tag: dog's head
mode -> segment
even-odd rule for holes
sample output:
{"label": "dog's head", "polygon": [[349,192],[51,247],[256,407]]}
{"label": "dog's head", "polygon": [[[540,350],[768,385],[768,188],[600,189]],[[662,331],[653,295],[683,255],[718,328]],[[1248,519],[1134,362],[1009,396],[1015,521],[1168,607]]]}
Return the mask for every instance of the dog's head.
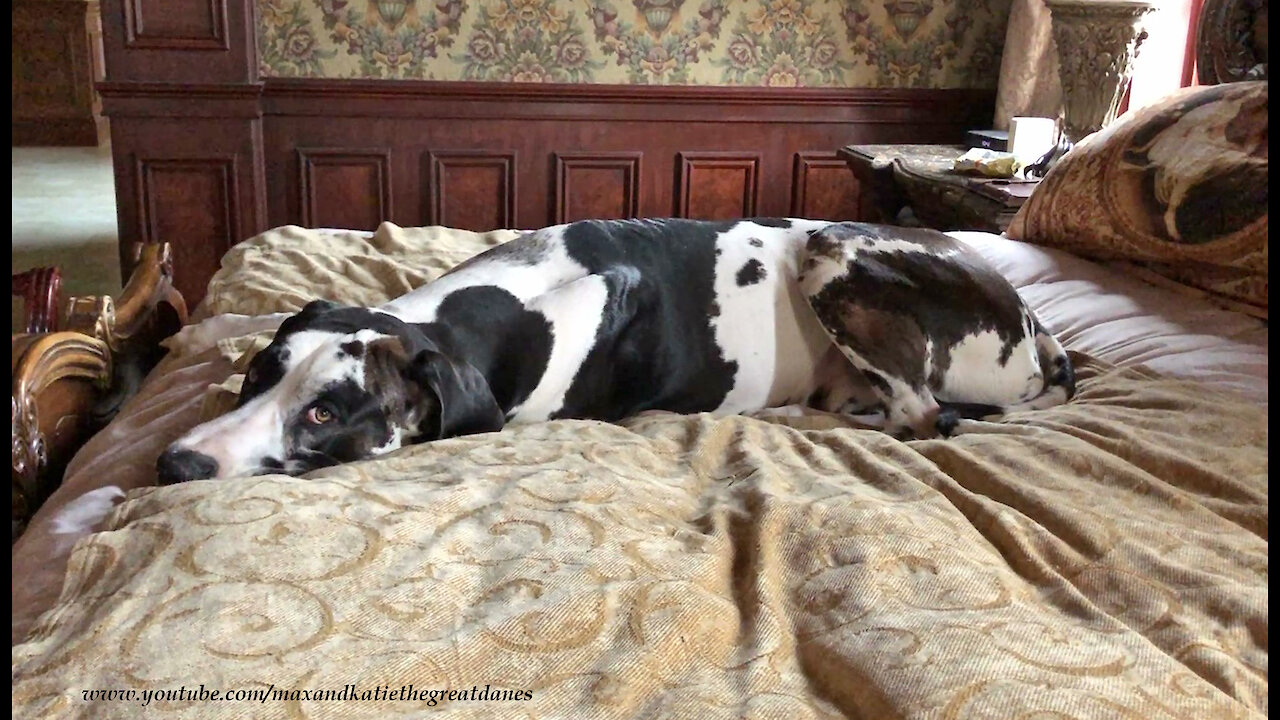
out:
{"label": "dog's head", "polygon": [[501,429],[505,419],[482,373],[464,360],[449,355],[418,328],[383,313],[316,300],[282,324],[270,345],[254,357],[248,367],[236,409],[198,426],[167,448],[156,463],[161,484],[208,478],[281,473],[296,475],[321,467],[369,458],[411,443]]}

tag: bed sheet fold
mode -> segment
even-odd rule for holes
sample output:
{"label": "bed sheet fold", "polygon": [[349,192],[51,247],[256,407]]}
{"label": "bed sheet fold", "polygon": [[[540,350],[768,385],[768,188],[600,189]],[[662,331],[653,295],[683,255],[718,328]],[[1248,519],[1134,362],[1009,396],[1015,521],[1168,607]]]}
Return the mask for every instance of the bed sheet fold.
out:
{"label": "bed sheet fold", "polygon": [[[956,439],[902,443],[826,414],[771,419],[649,413],[620,424],[561,420],[403,449],[381,460],[326,469],[304,480],[276,476],[133,490],[108,519],[106,531],[86,537],[71,554],[62,599],[13,653],[14,716],[139,717],[135,704],[82,702],[79,689],[114,687],[326,688],[391,686],[450,689],[490,686],[532,691],[532,699],[516,702],[270,702],[252,707],[253,717],[442,717],[955,718],[1245,718],[1267,714],[1267,424],[1264,410],[1234,395],[1135,368],[1115,368],[1077,353],[1081,391],[1072,404],[990,423],[965,421]],[[235,703],[158,703],[170,717],[243,717],[249,706]]]}

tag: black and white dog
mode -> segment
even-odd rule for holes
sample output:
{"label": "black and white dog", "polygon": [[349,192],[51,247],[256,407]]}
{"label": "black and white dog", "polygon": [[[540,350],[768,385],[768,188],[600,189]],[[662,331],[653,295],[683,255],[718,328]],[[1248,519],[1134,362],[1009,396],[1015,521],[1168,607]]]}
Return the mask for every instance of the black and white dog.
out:
{"label": "black and white dog", "polygon": [[1074,376],[1068,357],[1006,280],[960,240],[933,230],[788,219],[760,219],[719,222],[665,219],[577,222],[536,231],[474,257],[433,282],[377,308],[345,307],[317,300],[281,323],[273,342],[250,362],[237,409],[197,427],[167,449],[156,464],[161,483],[280,472],[291,474],[380,455],[407,444],[502,429],[506,425],[569,417],[615,421],[648,410],[733,414],[794,405],[854,414],[880,411],[886,432],[920,439],[950,432],[959,416],[973,417],[1062,404],[1074,394]]}

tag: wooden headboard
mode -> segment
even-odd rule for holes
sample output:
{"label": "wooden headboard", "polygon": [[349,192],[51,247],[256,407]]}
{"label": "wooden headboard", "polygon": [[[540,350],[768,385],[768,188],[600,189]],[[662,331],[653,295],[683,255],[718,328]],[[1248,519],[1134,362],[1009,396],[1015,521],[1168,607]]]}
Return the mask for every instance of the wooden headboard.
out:
{"label": "wooden headboard", "polygon": [[372,230],[383,219],[405,226],[439,224],[477,230],[505,227],[533,228],[585,217],[663,216],[720,217],[785,214],[856,220],[862,202],[854,179],[834,153],[848,143],[958,141],[965,130],[991,123],[995,91],[899,89],[822,89],[339,80],[258,78],[253,1],[207,0],[171,4],[144,0],[102,0],[106,81],[99,85],[110,124],[124,277],[132,269],[125,249],[137,241],[171,243],[178,287],[193,308],[227,248],[263,230],[286,224]]}

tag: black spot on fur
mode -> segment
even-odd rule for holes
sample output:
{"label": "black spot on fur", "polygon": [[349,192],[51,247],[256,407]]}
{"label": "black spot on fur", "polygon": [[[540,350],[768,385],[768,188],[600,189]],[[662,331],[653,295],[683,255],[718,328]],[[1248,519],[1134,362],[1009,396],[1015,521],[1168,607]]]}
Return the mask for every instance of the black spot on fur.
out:
{"label": "black spot on fur", "polygon": [[551,326],[542,314],[527,310],[515,296],[504,290],[491,286],[475,286],[452,292],[438,308],[436,321],[427,328],[445,349],[477,368],[487,379],[495,399],[504,412],[523,402],[533,390],[544,374],[553,343]]}
{"label": "black spot on fur", "polygon": [[720,234],[738,223],[667,219],[655,220],[582,221],[568,225],[563,234],[568,256],[595,274],[624,266],[638,270],[640,283],[628,289],[623,300],[620,285],[609,280],[609,315],[618,314],[608,333],[597,333],[596,343],[577,374],[556,417],[587,417],[609,420],[620,419],[651,408],[683,413],[701,412],[717,408],[732,387],[738,364],[724,359],[709,322],[714,296],[715,243]]}
{"label": "black spot on fur", "polygon": [[980,403],[964,403],[939,401],[939,406],[945,410],[954,414],[959,418],[968,419],[980,419],[987,416],[1001,414],[1003,410],[1000,406]]}
{"label": "black spot on fur", "polygon": [[760,226],[787,229],[793,226],[791,220],[784,218],[749,218],[748,221]]}
{"label": "black spot on fur", "polygon": [[340,345],[340,350],[347,355],[354,357],[362,357],[365,351],[365,347],[363,343],[359,341],[350,341]]}
{"label": "black spot on fur", "polygon": [[763,247],[763,241],[758,238],[752,238],[747,242],[753,247],[759,248]]}
{"label": "black spot on fur", "polygon": [[766,277],[767,273],[762,264],[759,260],[753,258],[743,265],[736,274],[736,281],[738,286],[741,287],[758,283]]}
{"label": "black spot on fur", "polygon": [[[283,377],[286,372],[290,353],[284,346],[274,342],[255,356],[248,366],[236,407],[244,405],[249,400],[265,392],[276,385]],[[279,331],[276,337],[280,338]]]}

